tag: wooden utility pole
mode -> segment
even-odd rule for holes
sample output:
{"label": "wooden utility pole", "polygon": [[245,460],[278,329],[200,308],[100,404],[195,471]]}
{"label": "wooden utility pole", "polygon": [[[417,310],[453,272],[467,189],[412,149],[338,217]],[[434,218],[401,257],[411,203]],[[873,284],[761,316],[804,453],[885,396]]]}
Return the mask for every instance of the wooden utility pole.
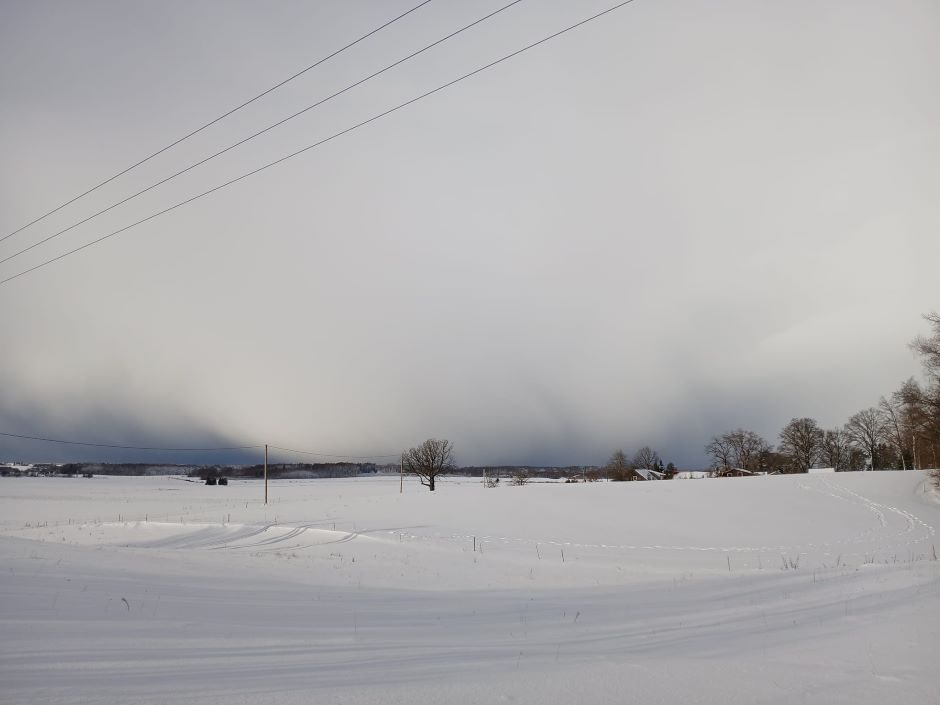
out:
{"label": "wooden utility pole", "polygon": [[403,465],[404,455],[403,453],[400,459],[400,493],[403,493]]}
{"label": "wooden utility pole", "polygon": [[268,444],[265,444],[264,463],[264,504],[267,505],[268,503]]}

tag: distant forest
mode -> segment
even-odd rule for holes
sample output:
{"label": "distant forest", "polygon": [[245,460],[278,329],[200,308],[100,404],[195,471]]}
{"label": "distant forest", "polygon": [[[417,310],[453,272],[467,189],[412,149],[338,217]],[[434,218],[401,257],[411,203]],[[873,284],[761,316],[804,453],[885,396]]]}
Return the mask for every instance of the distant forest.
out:
{"label": "distant forest", "polygon": [[[78,462],[61,465],[35,464],[31,466],[31,471],[59,475],[150,476],[183,475],[204,480],[209,478],[258,479],[264,477],[264,466],[260,464],[242,466],[232,465],[216,465]],[[397,463],[387,464],[337,462],[333,463],[268,463],[268,478],[273,479],[340,478],[374,474],[397,474],[400,468]],[[457,469],[456,474],[470,477],[511,478],[523,472],[530,477],[557,479],[585,476],[594,479],[599,478],[599,468],[595,466],[540,467],[502,465],[498,466],[470,466]]]}
{"label": "distant forest", "polygon": [[91,462],[76,462],[57,466],[33,465],[34,469],[40,470],[47,467],[55,470],[56,474],[71,475],[94,474],[99,475],[134,476],[184,475],[189,473],[197,466],[187,465],[143,463],[113,463]]}
{"label": "distant forest", "polygon": [[[268,463],[268,477],[277,479],[306,478],[333,478],[352,477],[364,474],[374,474],[380,472],[398,472],[398,465],[380,465],[372,463],[333,462],[335,463]],[[264,465],[257,464],[245,466],[230,466],[222,465],[202,466],[195,468],[188,474],[192,477],[198,477],[205,479],[212,477],[243,478],[260,478],[264,476]]]}

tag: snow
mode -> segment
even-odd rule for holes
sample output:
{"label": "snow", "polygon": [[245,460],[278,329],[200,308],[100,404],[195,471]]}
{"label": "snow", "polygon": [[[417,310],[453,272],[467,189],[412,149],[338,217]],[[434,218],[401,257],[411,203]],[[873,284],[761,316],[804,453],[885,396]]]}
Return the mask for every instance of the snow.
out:
{"label": "snow", "polygon": [[218,488],[171,477],[3,478],[0,485],[0,703],[457,703],[484,702],[541,703],[934,703],[940,678],[933,656],[940,644],[940,569],[935,546],[940,504],[922,471],[779,476],[686,483],[544,483],[486,489],[478,480],[447,478],[433,494],[409,480],[402,495],[396,477],[271,482],[269,506],[262,505],[262,483],[239,480]]}
{"label": "snow", "polygon": [[31,464],[22,464],[10,462],[6,463],[0,463],[0,469],[13,470],[17,471],[24,472],[31,470],[34,466]]}
{"label": "snow", "polygon": [[664,477],[663,473],[651,469],[643,468],[636,468],[635,472],[646,480],[660,480]]}
{"label": "snow", "polygon": [[680,471],[675,474],[674,479],[707,479],[711,477],[711,472],[707,471]]}

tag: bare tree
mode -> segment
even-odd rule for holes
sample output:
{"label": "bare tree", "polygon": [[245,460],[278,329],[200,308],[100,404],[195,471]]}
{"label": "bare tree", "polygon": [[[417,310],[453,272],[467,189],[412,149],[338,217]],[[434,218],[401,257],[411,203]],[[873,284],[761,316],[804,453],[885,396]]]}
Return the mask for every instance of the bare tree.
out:
{"label": "bare tree", "polygon": [[660,462],[660,457],[656,451],[645,445],[635,454],[633,462],[635,468],[650,469],[657,470]]}
{"label": "bare tree", "polygon": [[512,480],[511,484],[515,486],[523,486],[528,484],[530,478],[529,473],[526,469],[520,468],[513,473]]}
{"label": "bare tree", "polygon": [[902,409],[893,396],[890,400],[882,396],[879,402],[879,409],[883,416],[884,421],[885,437],[892,446],[900,459],[903,471],[907,469],[907,465],[905,457],[909,447],[906,442],[906,435],[902,427]]}
{"label": "bare tree", "polygon": [[705,448],[706,452],[712,457],[719,469],[737,468],[755,471],[760,469],[773,446],[755,432],[740,428],[715,437]]}
{"label": "bare tree", "polygon": [[733,451],[732,445],[727,438],[728,433],[722,435],[713,437],[711,441],[705,446],[706,453],[711,456],[718,469],[729,469],[731,466]]}
{"label": "bare tree", "polygon": [[726,435],[733,451],[732,457],[735,467],[752,471],[760,469],[764,456],[772,450],[773,446],[757,433],[739,428]]}
{"label": "bare tree", "polygon": [[456,467],[453,456],[453,444],[447,440],[429,439],[420,445],[407,451],[402,457],[403,469],[418,476],[422,485],[427,486],[432,493],[435,489],[435,479],[439,476],[453,471]]}
{"label": "bare tree", "polygon": [[932,312],[923,316],[932,325],[933,331],[930,336],[917,336],[911,344],[911,347],[921,358],[925,371],[936,379],[940,379],[940,313]]}
{"label": "bare tree", "polygon": [[916,469],[926,467],[937,467],[937,452],[940,448],[940,381],[924,389],[915,379],[911,378],[902,384],[900,388],[892,394],[891,403],[899,410],[901,430],[904,440],[910,443],[911,466]]}
{"label": "bare tree", "polygon": [[844,471],[850,469],[851,463],[849,440],[845,432],[841,429],[825,430],[822,442],[821,459],[828,467],[832,467],[837,471]]}
{"label": "bare tree", "polygon": [[780,433],[780,443],[779,450],[790,458],[795,470],[799,472],[805,472],[817,462],[821,454],[824,434],[814,419],[805,418],[793,418]]}
{"label": "bare tree", "polygon": [[883,443],[885,434],[884,418],[878,409],[872,407],[861,411],[853,415],[845,425],[845,431],[851,442],[869,457],[872,471],[878,468],[878,447]]}
{"label": "bare tree", "polygon": [[923,367],[929,379],[929,386],[922,392],[921,403],[923,418],[921,433],[922,440],[920,454],[921,458],[930,458],[935,471],[938,485],[940,485],[940,469],[938,469],[938,456],[940,456],[940,313],[932,312],[923,317],[931,324],[932,332],[927,336],[918,336],[911,344],[912,349],[920,356]]}
{"label": "bare tree", "polygon": [[609,479],[615,481],[622,481],[626,479],[627,472],[631,469],[623,450],[617,450],[612,455],[605,467],[605,471]]}
{"label": "bare tree", "polygon": [[940,439],[940,428],[934,429],[936,422],[931,412],[930,395],[914,378],[909,378],[892,394],[891,401],[898,408],[901,417],[902,433],[906,441],[910,442],[911,467],[915,469],[923,467],[924,457],[932,457],[936,439]]}

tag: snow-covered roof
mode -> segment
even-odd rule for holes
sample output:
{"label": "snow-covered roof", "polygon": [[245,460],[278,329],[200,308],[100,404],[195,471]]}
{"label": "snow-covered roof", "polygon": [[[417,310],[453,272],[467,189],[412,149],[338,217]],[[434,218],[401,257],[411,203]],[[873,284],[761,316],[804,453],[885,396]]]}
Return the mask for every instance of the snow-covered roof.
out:
{"label": "snow-covered roof", "polygon": [[734,474],[753,475],[753,472],[742,468],[730,468],[728,469],[719,470],[717,474]]}

